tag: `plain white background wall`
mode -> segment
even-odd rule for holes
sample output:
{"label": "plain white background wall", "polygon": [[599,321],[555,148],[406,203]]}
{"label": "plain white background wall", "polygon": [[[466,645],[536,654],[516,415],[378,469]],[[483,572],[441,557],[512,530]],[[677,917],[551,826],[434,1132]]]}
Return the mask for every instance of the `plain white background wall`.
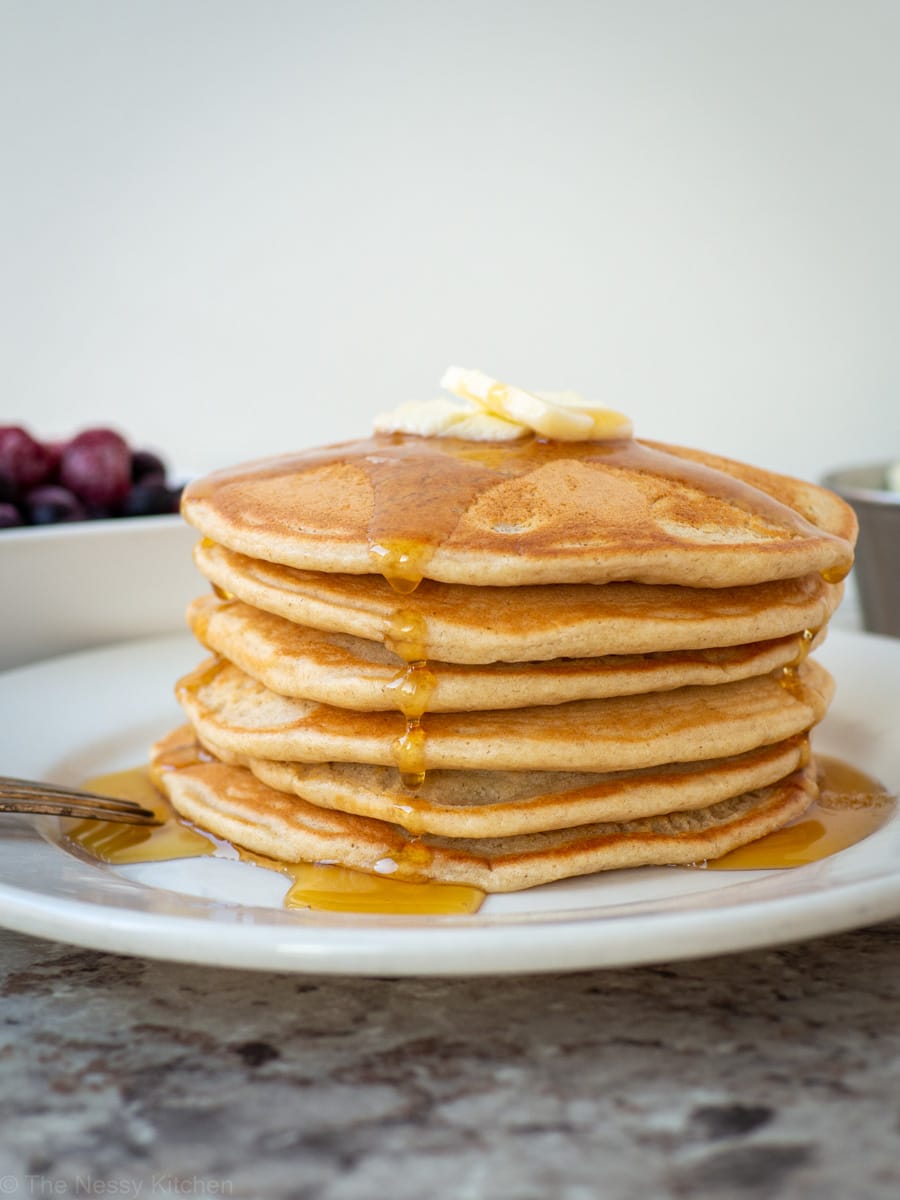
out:
{"label": "plain white background wall", "polygon": [[711,448],[809,477],[844,462],[900,454],[900,254],[898,149],[900,6],[895,0],[595,0],[357,0],[0,0],[0,420],[21,419],[45,436],[105,422],[195,468],[364,433],[377,409],[434,393],[442,368],[455,361],[534,388],[572,387],[633,415],[639,434]]}

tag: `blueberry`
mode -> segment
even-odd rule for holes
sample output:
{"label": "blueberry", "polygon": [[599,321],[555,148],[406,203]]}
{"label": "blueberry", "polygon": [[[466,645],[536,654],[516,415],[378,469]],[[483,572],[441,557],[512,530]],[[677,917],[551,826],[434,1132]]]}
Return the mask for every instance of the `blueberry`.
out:
{"label": "blueberry", "polygon": [[151,478],[155,481],[165,481],[166,475],[166,466],[163,460],[153,452],[145,450],[139,450],[131,454],[131,480],[135,484],[147,481]]}
{"label": "blueberry", "polygon": [[5,529],[17,527],[24,524],[21,514],[16,506],[10,503],[4,502],[0,502],[0,529]]}
{"label": "blueberry", "polygon": [[128,517],[164,514],[172,512],[172,503],[170,491],[164,482],[150,480],[133,486],[126,497],[121,507],[121,515]]}
{"label": "blueberry", "polygon": [[25,511],[30,523],[34,525],[43,525],[83,520],[87,514],[78,499],[69,489],[56,485],[44,485],[33,489],[26,494],[24,504]]}
{"label": "blueberry", "polygon": [[120,515],[120,506],[114,506],[91,503],[86,503],[82,505],[84,512],[84,517],[89,520],[108,519]]}

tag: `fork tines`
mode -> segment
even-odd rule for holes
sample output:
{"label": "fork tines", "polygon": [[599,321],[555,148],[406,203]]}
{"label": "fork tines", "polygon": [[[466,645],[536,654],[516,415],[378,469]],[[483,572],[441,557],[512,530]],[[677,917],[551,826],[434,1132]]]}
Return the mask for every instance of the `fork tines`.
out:
{"label": "fork tines", "polygon": [[0,812],[27,812],[124,822],[136,824],[160,824],[159,816],[135,801],[104,796],[87,791],[54,784],[0,776]]}

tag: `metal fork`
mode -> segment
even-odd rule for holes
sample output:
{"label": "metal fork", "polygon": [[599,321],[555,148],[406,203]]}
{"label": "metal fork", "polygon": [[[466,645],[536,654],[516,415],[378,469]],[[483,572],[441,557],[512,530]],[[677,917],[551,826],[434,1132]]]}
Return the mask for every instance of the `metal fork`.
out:
{"label": "metal fork", "polygon": [[160,824],[160,817],[134,801],[103,796],[99,794],[43,782],[0,776],[0,812],[35,813],[145,825]]}

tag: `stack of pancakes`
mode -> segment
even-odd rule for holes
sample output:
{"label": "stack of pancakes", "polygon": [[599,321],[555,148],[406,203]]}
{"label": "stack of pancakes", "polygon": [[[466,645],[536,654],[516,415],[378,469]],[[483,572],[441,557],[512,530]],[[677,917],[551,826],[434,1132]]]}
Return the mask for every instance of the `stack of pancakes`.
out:
{"label": "stack of pancakes", "polygon": [[[182,816],[256,853],[287,861],[328,861],[397,878],[467,883],[494,893],[614,867],[692,862],[720,856],[793,820],[816,794],[808,731],[824,716],[834,687],[828,673],[809,657],[839,601],[856,533],[853,511],[824,489],[703,453],[628,438],[604,442],[554,442],[528,436],[501,445],[398,433],[246,465],[196,481],[185,491],[183,514],[201,533],[196,564],[214,589],[189,608],[191,629],[213,656],[178,683],[178,696],[190,724],[156,747],[157,777]],[[192,741],[197,754],[173,752]]]}

